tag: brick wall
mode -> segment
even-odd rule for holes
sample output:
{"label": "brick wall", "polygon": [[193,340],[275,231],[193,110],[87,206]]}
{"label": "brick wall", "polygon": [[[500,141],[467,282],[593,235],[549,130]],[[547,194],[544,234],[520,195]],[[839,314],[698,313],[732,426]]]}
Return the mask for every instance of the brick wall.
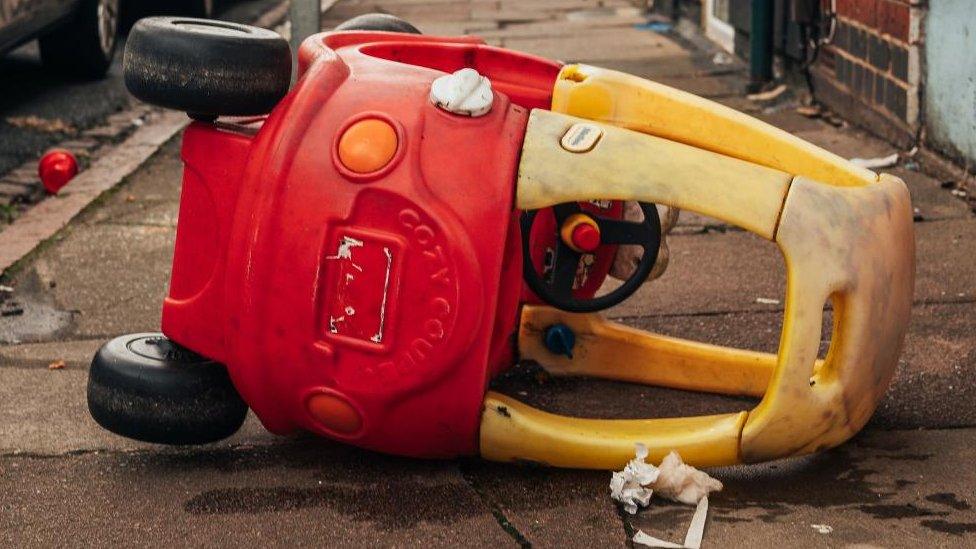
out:
{"label": "brick wall", "polygon": [[821,75],[832,80],[839,91],[848,95],[847,101],[865,106],[911,131],[919,125],[919,88],[921,81],[919,57],[920,38],[919,27],[923,9],[921,0],[833,0],[822,0],[825,12],[834,4],[836,8],[837,23],[832,43],[826,47],[820,63]]}

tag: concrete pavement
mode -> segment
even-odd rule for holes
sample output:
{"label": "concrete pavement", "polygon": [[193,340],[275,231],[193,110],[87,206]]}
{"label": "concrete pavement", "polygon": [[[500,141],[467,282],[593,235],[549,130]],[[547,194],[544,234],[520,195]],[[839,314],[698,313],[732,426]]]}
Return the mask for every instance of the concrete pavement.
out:
{"label": "concrete pavement", "polygon": [[[91,207],[7,279],[16,289],[0,308],[16,301],[24,313],[0,317],[0,543],[6,546],[125,544],[217,546],[234,545],[363,546],[623,546],[638,528],[658,537],[681,540],[693,509],[657,501],[636,517],[622,515],[608,497],[609,473],[528,468],[469,460],[426,462],[388,457],[313,438],[273,438],[250,417],[243,430],[227,441],[194,449],[163,448],[120,439],[97,427],[87,413],[84,392],[89,357],[104,340],[119,333],[158,329],[159,306],[166,289],[179,192],[178,140],[171,141],[121,185]],[[895,171],[909,183],[917,211],[918,279],[912,326],[895,380],[870,426],[850,443],[822,455],[763,465],[712,470],[727,486],[713,498],[706,547],[861,547],[976,546],[976,448],[976,329],[976,216],[932,178],[903,166]],[[745,77],[741,65],[713,65],[713,52],[692,48],[688,39],[633,26],[645,18],[623,0],[550,0],[449,2],[433,0],[340,0],[324,17],[325,26],[379,8],[406,18],[428,33],[475,32],[500,45],[629,71],[703,94],[749,112],[847,157],[889,154],[890,147],[862,133],[799,116],[789,105],[771,108],[746,101],[740,94]],[[684,215],[672,242],[672,264],[667,274],[612,314],[629,323],[671,335],[775,352],[781,323],[784,268],[774,245],[697,215]],[[545,380],[528,365],[499,381],[496,388],[552,411],[599,417],[641,417],[698,414],[752,407],[749,399],[706,397],[668,390],[586,380]],[[66,360],[65,369],[47,369],[55,360]]]}

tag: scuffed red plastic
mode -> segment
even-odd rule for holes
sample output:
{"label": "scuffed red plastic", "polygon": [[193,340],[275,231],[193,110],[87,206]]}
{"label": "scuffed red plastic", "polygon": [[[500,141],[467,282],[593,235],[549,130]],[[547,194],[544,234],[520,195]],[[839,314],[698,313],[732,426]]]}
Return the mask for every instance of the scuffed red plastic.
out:
{"label": "scuffed red plastic", "polygon": [[[184,178],[170,291],[163,308],[163,331],[176,342],[225,364],[239,392],[268,429],[279,434],[304,429],[380,451],[410,456],[441,457],[476,453],[482,400],[490,377],[514,363],[513,339],[522,289],[520,237],[514,205],[514,180],[529,108],[548,108],[559,63],[488,46],[473,38],[444,38],[376,32],[350,32],[314,35],[299,50],[300,81],[267,119],[211,124],[193,123],[183,139]],[[343,168],[334,151],[342,130],[354,121],[371,117],[386,119],[397,131],[398,149],[390,163],[374,173],[357,174]],[[491,113],[477,119],[441,112],[427,100],[431,82],[444,73],[471,66],[490,79],[496,95]],[[356,432],[335,432],[308,412],[307,401],[316,394],[337,395],[362,416]]]}

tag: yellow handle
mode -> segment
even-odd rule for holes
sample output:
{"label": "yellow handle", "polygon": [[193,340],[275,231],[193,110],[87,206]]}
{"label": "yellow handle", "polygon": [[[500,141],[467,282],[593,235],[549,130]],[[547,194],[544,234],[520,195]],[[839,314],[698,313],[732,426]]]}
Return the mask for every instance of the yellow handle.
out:
{"label": "yellow handle", "polygon": [[730,108],[686,92],[621,72],[580,64],[564,66],[557,78],[553,94],[551,110],[634,130],[789,173],[840,186],[858,186],[876,181],[878,176],[869,170],[853,165],[845,159],[822,149],[780,129]]}
{"label": "yellow handle", "polygon": [[[481,430],[481,455],[495,460],[528,460],[569,467],[619,468],[632,456],[635,441],[647,444],[654,460],[675,448],[690,463],[701,466],[760,461],[813,452],[843,443],[862,427],[876,408],[894,371],[908,325],[914,277],[914,243],[911,206],[906,185],[890,175],[877,176],[768,125],[702,99],[617,72],[573,65],[564,69],[554,93],[553,108],[639,130],[643,133],[552,112],[533,110],[527,128],[517,182],[517,208],[535,209],[565,202],[598,199],[638,200],[674,206],[722,219],[778,243],[787,265],[787,300],[779,353],[775,356],[650,335],[599,318],[528,305],[523,312],[519,351],[557,374],[596,376],[696,390],[764,396],[754,410],[717,416],[640,420],[601,420],[572,418],[546,413],[492,392],[487,395]],[[572,326],[580,341],[572,359],[554,356],[541,344],[541,332],[558,321]],[[818,360],[824,304],[829,299],[834,305],[834,331],[826,360]]]}

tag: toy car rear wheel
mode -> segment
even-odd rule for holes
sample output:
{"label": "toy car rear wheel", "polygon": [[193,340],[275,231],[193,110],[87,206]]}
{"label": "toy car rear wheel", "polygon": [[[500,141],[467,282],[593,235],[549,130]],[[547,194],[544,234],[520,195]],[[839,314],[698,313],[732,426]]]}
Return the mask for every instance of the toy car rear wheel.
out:
{"label": "toy car rear wheel", "polygon": [[200,444],[216,441],[234,434],[243,423],[248,408],[232,384],[225,367],[183,348],[159,333],[141,333],[117,337],[101,347],[92,360],[88,384],[88,402],[91,415],[102,426],[115,433],[142,441],[167,444]]}
{"label": "toy car rear wheel", "polygon": [[120,0],[81,0],[73,17],[69,22],[48,34],[41,37],[39,43],[42,60],[48,66],[60,71],[87,78],[99,78],[105,75],[113,60],[118,38]]}
{"label": "toy car rear wheel", "polygon": [[291,79],[291,54],[287,41],[272,31],[251,26],[213,20],[175,17],[152,17],[139,20],[132,28],[126,46],[124,60],[124,77],[126,86],[133,95],[148,103],[210,117],[221,115],[255,115],[268,113],[287,93]]}
{"label": "toy car rear wheel", "polygon": [[422,34],[420,30],[408,22],[398,17],[392,15],[381,13],[370,13],[357,16],[343,22],[334,29],[337,31],[351,31],[355,30],[364,31],[379,31],[396,32],[414,34]]}

